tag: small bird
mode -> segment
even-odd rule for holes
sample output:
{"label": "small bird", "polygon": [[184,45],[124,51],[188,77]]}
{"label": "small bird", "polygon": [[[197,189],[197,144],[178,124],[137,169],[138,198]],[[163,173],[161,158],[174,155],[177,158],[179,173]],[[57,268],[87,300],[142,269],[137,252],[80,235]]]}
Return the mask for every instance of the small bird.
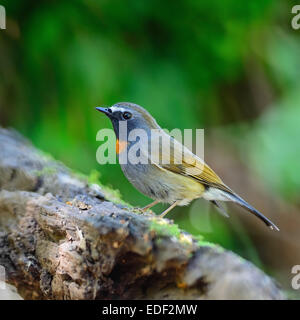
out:
{"label": "small bird", "polygon": [[[122,152],[127,151],[128,152],[135,142],[128,139],[128,136],[133,129],[143,129],[150,141],[150,143],[140,148],[139,153],[144,155],[149,161],[146,163],[132,163],[129,161],[120,163],[123,172],[127,179],[143,194],[154,200],[154,201],[142,209],[144,212],[160,202],[172,204],[159,216],[163,217],[176,206],[182,206],[187,205],[193,200],[201,197],[209,201],[218,208],[220,212],[227,216],[226,212],[219,201],[230,201],[238,204],[259,218],[270,228],[279,231],[278,227],[261,213],[249,204],[228,187],[220,178],[203,160],[193,153],[183,145],[165,132],[157,123],[150,113],[140,106],[136,104],[127,102],[119,102],[110,107],[97,107],[96,109],[104,114],[111,120],[117,140],[117,145],[116,149],[119,159]],[[169,139],[171,141],[169,150],[162,148],[161,144],[154,139],[161,139],[156,133],[154,136],[153,132],[158,132],[161,137]],[[125,138],[121,136],[119,126],[120,121],[126,121],[127,129],[127,135]],[[163,159],[168,159],[171,161],[163,161]]]}

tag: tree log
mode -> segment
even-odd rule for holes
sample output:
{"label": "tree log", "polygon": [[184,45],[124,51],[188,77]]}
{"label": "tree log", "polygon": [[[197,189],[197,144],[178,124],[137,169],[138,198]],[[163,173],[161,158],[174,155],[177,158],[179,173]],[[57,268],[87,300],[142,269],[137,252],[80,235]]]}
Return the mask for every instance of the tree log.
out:
{"label": "tree log", "polygon": [[139,214],[137,210],[116,202],[108,201],[109,195],[100,187],[73,173],[63,165],[38,151],[26,140],[15,131],[0,128],[0,265],[5,266],[7,282],[15,286],[22,297],[26,299],[284,299],[284,296],[274,281],[253,265],[231,252],[195,239],[190,235],[182,231],[169,219],[162,219],[150,213]]}

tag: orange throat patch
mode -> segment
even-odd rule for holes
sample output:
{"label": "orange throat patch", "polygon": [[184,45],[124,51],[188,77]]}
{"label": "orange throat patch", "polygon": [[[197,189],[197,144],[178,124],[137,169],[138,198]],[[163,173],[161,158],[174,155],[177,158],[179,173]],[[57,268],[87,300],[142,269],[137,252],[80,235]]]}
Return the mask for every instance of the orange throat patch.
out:
{"label": "orange throat patch", "polygon": [[116,145],[116,153],[119,154],[121,153],[126,149],[127,145],[127,141],[119,141],[117,138]]}

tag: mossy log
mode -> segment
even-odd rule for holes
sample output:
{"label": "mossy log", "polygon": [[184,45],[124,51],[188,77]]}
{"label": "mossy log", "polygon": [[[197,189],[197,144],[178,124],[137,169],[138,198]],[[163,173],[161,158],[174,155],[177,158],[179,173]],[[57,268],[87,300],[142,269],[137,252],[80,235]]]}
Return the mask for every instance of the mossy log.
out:
{"label": "mossy log", "polygon": [[26,140],[15,131],[0,128],[0,265],[5,266],[7,282],[14,285],[24,299],[284,299],[283,295],[274,281],[253,265],[230,251],[198,241],[188,234],[179,230],[170,220],[158,218],[150,213],[142,214],[129,206],[108,200],[110,195],[98,185],[91,185],[84,177],[79,177],[64,166],[39,152]]}

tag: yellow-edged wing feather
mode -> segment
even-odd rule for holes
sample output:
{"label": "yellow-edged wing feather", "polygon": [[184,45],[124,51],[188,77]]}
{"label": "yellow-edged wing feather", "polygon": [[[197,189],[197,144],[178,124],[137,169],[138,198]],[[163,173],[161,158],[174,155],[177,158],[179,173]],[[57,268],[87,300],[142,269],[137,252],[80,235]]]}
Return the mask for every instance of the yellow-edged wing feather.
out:
{"label": "yellow-edged wing feather", "polygon": [[[212,186],[219,189],[232,193],[229,187],[227,187],[216,173],[201,159],[195,155],[188,149],[176,140],[171,137],[170,147],[164,147],[161,145],[151,148],[151,154],[153,158],[158,159],[155,164],[161,168],[182,175],[195,179],[201,183],[206,186]],[[165,138],[170,140],[170,137],[165,132]]]}

